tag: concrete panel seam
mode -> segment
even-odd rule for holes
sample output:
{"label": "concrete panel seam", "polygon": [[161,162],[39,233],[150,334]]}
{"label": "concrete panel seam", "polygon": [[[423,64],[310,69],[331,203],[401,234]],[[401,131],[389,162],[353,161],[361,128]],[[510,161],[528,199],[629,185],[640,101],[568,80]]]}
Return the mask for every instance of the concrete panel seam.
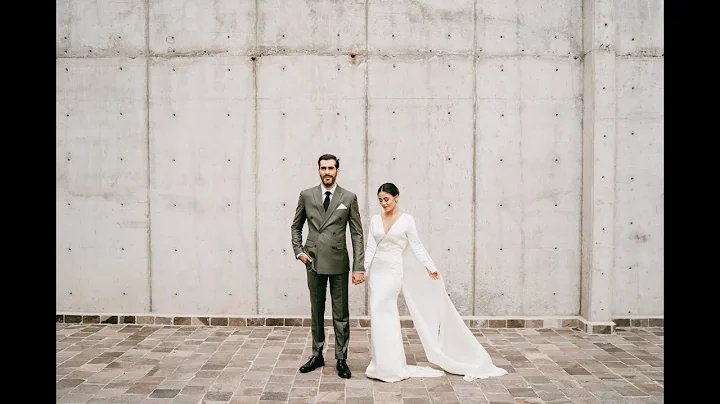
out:
{"label": "concrete panel seam", "polygon": [[472,283],[471,287],[472,299],[472,315],[476,315],[476,271],[477,267],[476,238],[477,225],[476,221],[477,215],[477,197],[477,184],[476,180],[477,172],[477,76],[477,25],[476,21],[477,15],[477,0],[473,0],[473,15],[472,19],[473,29],[473,82],[472,103],[473,101],[472,133],[473,137],[472,142],[472,193],[471,197],[472,201],[471,213],[472,227]]}
{"label": "concrete panel seam", "polygon": [[[370,51],[319,51],[315,50],[297,51],[288,51],[269,49],[259,49],[246,52],[228,54],[224,52],[206,51],[165,53],[149,52],[142,54],[121,56],[124,58],[135,58],[145,56],[161,60],[181,59],[188,58],[196,59],[205,57],[212,58],[231,58],[241,56],[253,57],[274,56],[329,56],[352,55],[368,57]],[[398,58],[408,57],[417,60],[433,60],[439,57],[474,57],[473,52],[446,52],[435,50],[431,52],[374,52],[373,56],[381,58]],[[530,60],[555,60],[584,59],[588,52],[579,56],[567,55],[518,55],[510,53],[506,54],[492,54],[479,56],[485,59]],[[116,55],[65,55],[56,57],[57,60],[66,59],[90,59],[94,60],[117,59]],[[660,54],[631,54],[617,55],[617,59],[655,59],[664,57],[664,53]],[[606,49],[594,49],[594,51],[609,51]]]}
{"label": "concrete panel seam", "polygon": [[259,254],[259,197],[258,176],[259,170],[258,147],[258,95],[257,72],[257,57],[251,57],[252,66],[254,101],[254,149],[255,149],[253,165],[254,189],[254,218],[255,226],[254,237],[255,279],[255,293],[256,313],[259,314],[260,306],[259,296],[260,282],[259,265],[260,267]]}
{"label": "concrete panel seam", "polygon": [[616,260],[618,248],[618,238],[615,233],[618,201],[617,190],[617,175],[618,153],[618,146],[617,135],[618,131],[617,108],[617,70],[614,62],[610,76],[614,79],[613,87],[615,90],[615,102],[612,109],[614,125],[613,126],[614,133],[612,133],[613,145],[613,163],[610,169],[612,173],[612,215],[610,223],[612,223],[611,229],[612,243],[612,248],[610,272],[608,286],[609,312],[615,313],[615,295],[613,286],[615,281],[615,276]]}
{"label": "concrete panel seam", "polygon": [[[255,297],[256,313],[259,314],[260,310],[260,306],[259,291],[260,287],[259,264],[259,208],[258,175],[258,130],[258,96],[257,73],[257,56],[251,56],[252,67],[254,100],[254,147],[255,151],[253,164],[254,190],[254,224],[255,228],[254,235],[255,275]],[[255,41],[253,54],[257,53],[258,47],[259,0],[255,0],[255,14],[254,19]]]}
{"label": "concrete panel seam", "polygon": [[[365,154],[365,170],[364,170],[366,194],[366,204],[365,211],[368,212],[368,224],[370,220],[369,216],[370,210],[371,193],[367,192],[369,188],[369,59],[368,55],[369,47],[369,0],[365,0],[365,68],[364,77],[365,83],[364,95],[365,99],[364,114],[364,120],[365,126],[364,130],[365,134],[364,144]],[[369,311],[368,307],[369,303],[369,288],[365,287],[365,304],[364,311],[367,316]]]}
{"label": "concrete panel seam", "polygon": [[649,51],[639,51],[635,53],[619,54],[616,53],[616,59],[625,60],[651,60],[659,58],[664,58],[664,51],[660,51],[653,53]]}
{"label": "concrete panel seam", "polygon": [[[581,168],[580,182],[581,186],[580,201],[580,208],[581,216],[579,230],[580,250],[580,264],[578,269],[580,273],[580,292],[578,295],[578,312],[583,313],[583,264],[585,260],[584,254],[589,254],[590,247],[583,249],[584,242],[584,238],[583,234],[585,231],[583,227],[585,222],[582,217],[586,213],[584,208],[585,204],[585,188],[588,184],[585,183],[585,170],[586,172],[585,162],[581,161]],[[584,161],[585,152],[585,145],[586,139],[585,134],[586,114],[584,97],[586,89],[585,86],[585,65],[587,62],[586,55],[590,52],[586,49],[585,42],[585,37],[587,34],[585,29],[586,9],[586,2],[582,1],[580,7],[583,39],[582,40],[582,52],[581,69],[583,76],[583,87],[581,93],[583,97],[583,103],[580,115],[581,157]]]}
{"label": "concrete panel seam", "polygon": [[[526,204],[524,198],[520,203],[520,253],[519,262],[521,270],[520,275],[521,290],[525,290],[526,283],[525,248],[526,244],[525,223],[525,210]],[[519,157],[520,169],[519,174],[520,180],[520,184],[524,184],[523,167],[524,156],[523,153],[523,126],[522,122],[523,110],[523,101],[522,97],[518,97],[518,116],[520,120],[519,129],[519,138],[518,143],[520,158]],[[520,38],[520,30],[521,22],[520,13],[517,13],[516,20],[516,37]],[[524,296],[521,296],[520,307],[524,307]]]}
{"label": "concrete panel seam", "polygon": [[[579,234],[580,246],[579,245],[580,264],[578,268],[580,281],[578,297],[578,312],[582,314],[583,294],[583,264],[585,261],[585,255],[589,252],[583,249],[584,241],[584,223],[583,216],[585,213],[585,191],[587,185],[585,182],[585,174],[586,168],[584,160],[586,138],[585,137],[585,126],[586,122],[585,117],[585,102],[584,98],[585,90],[585,65],[587,61],[585,57],[585,53],[583,48],[583,57],[581,63],[580,69],[583,75],[582,79],[583,87],[581,92],[582,102],[582,108],[580,114],[580,147],[581,163],[580,186],[581,190],[580,195],[580,210],[581,214],[579,230]],[[585,3],[584,0],[581,5],[581,13],[584,22],[585,9],[584,11]]]}
{"label": "concrete panel seam", "polygon": [[[147,261],[148,271],[148,311],[152,313],[153,309],[152,269],[152,235],[151,192],[151,182],[152,168],[151,153],[150,110],[150,67],[151,59],[147,56],[146,61],[146,128],[147,178],[147,229],[148,257]],[[149,1],[145,1],[145,11],[146,15],[145,22],[146,50],[149,55],[150,51],[150,8]]]}

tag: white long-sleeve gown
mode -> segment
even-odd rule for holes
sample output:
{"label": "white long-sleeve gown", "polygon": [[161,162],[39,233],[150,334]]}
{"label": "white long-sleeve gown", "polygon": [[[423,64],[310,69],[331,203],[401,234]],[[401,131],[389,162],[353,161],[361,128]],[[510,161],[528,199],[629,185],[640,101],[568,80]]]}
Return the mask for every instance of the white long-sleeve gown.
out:
{"label": "white long-sleeve gown", "polygon": [[[438,270],[420,241],[413,216],[404,212],[385,235],[381,215],[374,215],[370,221],[365,254],[365,264],[369,294],[369,309],[371,320],[371,361],[365,372],[368,377],[388,382],[396,382],[412,377],[440,377],[445,373],[431,367],[407,365],[402,338],[397,300],[402,288],[405,300],[429,362],[437,365],[449,373],[461,375],[468,381],[507,374],[507,371],[494,365],[489,355],[465,324],[446,292],[443,277],[436,281],[429,277],[425,268],[433,272]],[[423,266],[409,264],[411,253],[405,254],[408,243],[413,254]]]}

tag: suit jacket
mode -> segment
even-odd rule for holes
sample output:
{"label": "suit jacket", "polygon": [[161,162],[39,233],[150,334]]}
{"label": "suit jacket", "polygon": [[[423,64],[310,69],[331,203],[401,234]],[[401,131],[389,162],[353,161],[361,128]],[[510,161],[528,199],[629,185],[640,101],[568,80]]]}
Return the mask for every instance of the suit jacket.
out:
{"label": "suit jacket", "polygon": [[[343,188],[338,185],[326,213],[323,207],[322,186],[319,185],[305,190],[300,193],[295,215],[291,227],[292,246],[296,257],[303,251],[314,261],[306,263],[307,270],[313,270],[319,274],[334,275],[345,273],[350,270],[349,258],[346,240],[346,228],[350,229],[353,253],[353,271],[360,272],[365,272],[364,263],[364,250],[363,231],[359,209],[357,195]],[[302,229],[307,220],[309,230],[305,246],[302,241]],[[342,204],[346,209],[338,209]]]}

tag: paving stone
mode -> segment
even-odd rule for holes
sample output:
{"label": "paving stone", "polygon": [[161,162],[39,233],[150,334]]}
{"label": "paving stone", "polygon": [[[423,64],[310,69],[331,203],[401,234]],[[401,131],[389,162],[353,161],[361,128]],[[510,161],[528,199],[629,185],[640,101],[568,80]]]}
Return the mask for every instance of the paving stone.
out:
{"label": "paving stone", "polygon": [[[56,323],[56,403],[144,403],[317,404],[385,404],[594,403],[664,403],[664,327],[617,328],[613,335],[588,335],[576,329],[558,328],[499,328],[495,321],[477,323],[490,328],[470,329],[492,357],[495,364],[510,371],[505,376],[468,382],[458,375],[447,374],[439,378],[409,379],[394,384],[367,379],[363,371],[370,360],[369,328],[354,323],[348,363],[353,373],[352,379],[339,379],[333,359],[334,333],[328,326],[326,367],[303,375],[297,370],[311,355],[310,328],[298,319],[285,319],[283,324],[254,326],[252,319],[240,321],[222,318],[174,318],[174,325],[148,323],[149,319],[121,317],[119,322],[90,319],[92,323]],[[408,364],[429,364],[415,329],[402,328]],[[502,322],[515,325],[514,319]]]}

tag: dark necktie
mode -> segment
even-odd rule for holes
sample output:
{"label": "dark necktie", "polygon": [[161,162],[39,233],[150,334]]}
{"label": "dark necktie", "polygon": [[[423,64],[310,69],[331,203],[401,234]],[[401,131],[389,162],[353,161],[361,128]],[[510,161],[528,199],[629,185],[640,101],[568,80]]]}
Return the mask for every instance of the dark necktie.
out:
{"label": "dark necktie", "polygon": [[325,194],[326,196],[323,203],[324,209],[326,212],[327,210],[329,205],[331,192],[330,191],[326,191]]}

